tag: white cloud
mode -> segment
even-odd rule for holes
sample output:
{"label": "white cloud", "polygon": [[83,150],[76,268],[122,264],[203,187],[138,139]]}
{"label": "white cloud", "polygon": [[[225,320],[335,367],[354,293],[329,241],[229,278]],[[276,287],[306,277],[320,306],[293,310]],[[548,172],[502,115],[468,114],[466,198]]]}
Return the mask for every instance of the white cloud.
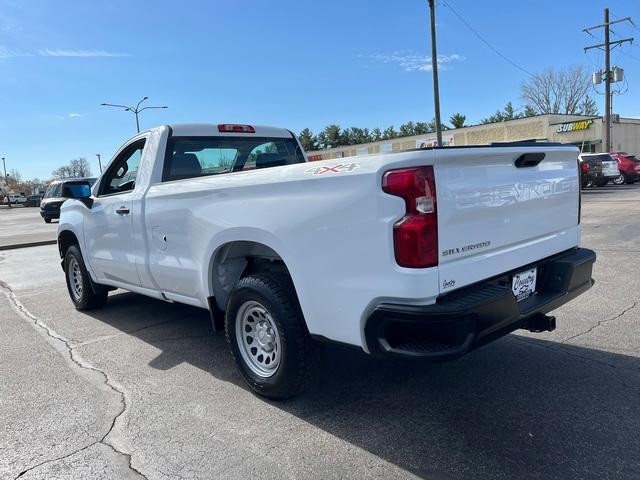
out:
{"label": "white cloud", "polygon": [[50,49],[47,48],[38,50],[37,56],[58,57],[126,57],[132,55],[125,53],[118,53],[99,50],[80,50]]}
{"label": "white cloud", "polygon": [[16,48],[9,47],[0,45],[0,58],[4,58],[27,57],[34,55]]}
{"label": "white cloud", "polygon": [[[432,70],[431,57],[411,52],[407,53],[399,52],[395,52],[392,54],[383,54],[369,55],[367,58],[383,63],[389,63],[397,65],[407,72],[422,71],[429,72]],[[440,54],[438,57],[438,69],[447,70],[447,64],[454,62],[466,60],[464,56],[457,54]]]}
{"label": "white cloud", "polygon": [[27,51],[17,48],[0,45],[0,59],[5,58],[32,57],[36,56],[41,57],[78,57],[85,58],[108,57],[127,57],[132,54],[111,52],[99,50],[87,50],[49,49],[47,48],[38,50],[34,52]]}
{"label": "white cloud", "polygon": [[73,112],[75,113],[71,113],[64,115],[56,115],[55,118],[62,120],[70,119],[75,118],[80,118],[84,116],[83,114],[77,113]]}

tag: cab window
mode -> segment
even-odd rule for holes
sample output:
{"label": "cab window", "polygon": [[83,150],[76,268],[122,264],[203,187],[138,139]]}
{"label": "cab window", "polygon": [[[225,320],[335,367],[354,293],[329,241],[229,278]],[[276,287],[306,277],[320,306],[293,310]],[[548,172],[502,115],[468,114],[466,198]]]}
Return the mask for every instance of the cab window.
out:
{"label": "cab window", "polygon": [[107,172],[103,181],[101,182],[99,195],[107,195],[130,192],[134,189],[139,166],[145,142],[143,139],[130,145],[114,160],[112,165]]}
{"label": "cab window", "polygon": [[163,172],[163,181],[168,181],[265,168],[281,166],[305,162],[304,156],[295,138],[233,137],[218,137],[174,137],[169,140]]}

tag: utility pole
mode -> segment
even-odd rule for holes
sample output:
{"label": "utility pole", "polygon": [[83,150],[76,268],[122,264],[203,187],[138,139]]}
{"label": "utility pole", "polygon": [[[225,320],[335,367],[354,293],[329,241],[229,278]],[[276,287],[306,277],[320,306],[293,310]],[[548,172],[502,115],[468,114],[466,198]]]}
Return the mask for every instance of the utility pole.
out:
{"label": "utility pole", "polygon": [[590,46],[584,48],[585,52],[591,49],[596,48],[604,50],[605,68],[604,74],[605,87],[604,136],[605,152],[611,152],[611,124],[612,102],[611,86],[612,80],[612,73],[610,62],[610,58],[611,50],[617,46],[619,46],[626,42],[633,43],[633,37],[614,41],[610,41],[610,26],[617,23],[628,21],[633,24],[631,17],[627,17],[613,21],[609,21],[609,8],[604,8],[604,23],[599,25],[583,29],[582,31],[591,35],[591,30],[602,28],[604,29],[604,43]]}
{"label": "utility pole", "polygon": [[101,154],[98,153],[96,154],[99,164],[100,173],[102,174],[103,171],[101,161]]}
{"label": "utility pole", "polygon": [[130,111],[130,112],[134,113],[136,121],[137,132],[140,133],[139,114],[146,109],[165,109],[169,107],[165,106],[148,106],[141,108],[140,107],[141,104],[149,98],[146,96],[141,100],[139,101],[135,107],[128,106],[124,105],[104,103],[100,104],[103,106],[107,106],[111,107],[122,108],[126,111]]}
{"label": "utility pole", "polygon": [[437,55],[436,38],[435,11],[435,0],[428,0],[430,12],[431,47],[432,75],[433,73],[434,101],[436,129],[437,146],[442,147],[442,137],[440,113],[439,88],[438,75]]}

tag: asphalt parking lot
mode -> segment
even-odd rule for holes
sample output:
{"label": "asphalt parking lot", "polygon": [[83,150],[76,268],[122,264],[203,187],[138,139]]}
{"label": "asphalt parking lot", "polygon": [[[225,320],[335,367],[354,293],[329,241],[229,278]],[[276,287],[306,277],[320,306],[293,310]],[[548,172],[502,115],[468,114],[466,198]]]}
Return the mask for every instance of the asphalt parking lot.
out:
{"label": "asphalt parking lot", "polygon": [[598,251],[592,290],[556,311],[558,330],[543,334],[515,333],[453,362],[440,365],[375,360],[355,351],[326,348],[320,378],[304,396],[280,404],[251,395],[234,368],[223,337],[214,336],[205,310],[165,303],[122,291],[112,292],[106,308],[88,313],[75,312],[68,297],[55,245],[1,251],[0,256],[0,380],[0,478],[45,479],[112,478],[187,479],[204,478],[355,478],[500,479],[640,479],[640,185],[589,189],[582,197],[583,244]]}
{"label": "asphalt parking lot", "polygon": [[5,205],[0,206],[0,250],[15,248],[24,244],[33,245],[55,242],[56,236],[57,223],[46,224],[40,214],[40,208],[16,206],[10,208]]}

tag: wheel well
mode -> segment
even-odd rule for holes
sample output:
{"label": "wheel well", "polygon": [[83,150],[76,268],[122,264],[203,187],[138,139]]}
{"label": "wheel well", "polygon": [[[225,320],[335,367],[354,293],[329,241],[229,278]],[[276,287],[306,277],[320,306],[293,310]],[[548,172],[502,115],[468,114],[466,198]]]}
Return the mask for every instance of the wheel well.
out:
{"label": "wheel well", "polygon": [[68,230],[60,232],[58,239],[58,245],[60,257],[64,258],[69,247],[73,245],[79,245],[79,242],[77,238],[74,233]]}
{"label": "wheel well", "polygon": [[228,243],[218,248],[214,254],[210,268],[211,291],[220,310],[226,310],[226,303],[231,292],[238,280],[250,274],[266,271],[278,271],[283,272],[290,276],[289,271],[281,257],[271,248],[261,243],[248,241],[238,241]]}

